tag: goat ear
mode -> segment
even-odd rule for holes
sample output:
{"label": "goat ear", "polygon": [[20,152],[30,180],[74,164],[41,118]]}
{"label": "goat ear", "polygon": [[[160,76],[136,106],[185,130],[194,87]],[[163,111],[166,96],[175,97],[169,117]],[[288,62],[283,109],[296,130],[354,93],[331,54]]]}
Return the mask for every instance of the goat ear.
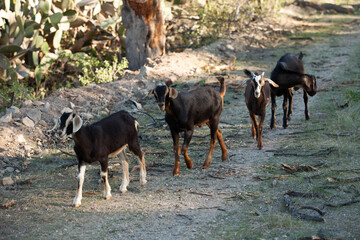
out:
{"label": "goat ear", "polygon": [[169,97],[175,99],[178,95],[178,91],[173,88],[169,88]]}
{"label": "goat ear", "polygon": [[83,121],[77,114],[73,119],[73,133],[75,133],[82,127]]}
{"label": "goat ear", "polygon": [[245,69],[244,72],[248,77],[252,78],[253,76],[252,72],[248,71],[250,70]]}
{"label": "goat ear", "polygon": [[303,54],[304,53],[300,52],[298,57],[301,61],[303,57]]}
{"label": "goat ear", "polygon": [[281,68],[281,69],[286,70],[288,70],[287,65],[285,62],[278,62],[278,63]]}
{"label": "goat ear", "polygon": [[264,73],[263,71],[261,75],[262,77],[263,79],[264,77],[265,71]]}
{"label": "goat ear", "polygon": [[279,85],[277,84],[272,80],[268,78],[263,78],[266,80],[264,81],[270,82],[268,83],[275,87],[279,87]]}

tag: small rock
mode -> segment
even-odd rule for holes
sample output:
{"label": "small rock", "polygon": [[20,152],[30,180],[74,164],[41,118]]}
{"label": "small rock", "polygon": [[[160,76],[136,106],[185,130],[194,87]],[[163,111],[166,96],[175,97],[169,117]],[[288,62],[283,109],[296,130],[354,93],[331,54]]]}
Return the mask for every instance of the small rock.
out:
{"label": "small rock", "polygon": [[2,179],[2,184],[5,186],[9,186],[14,184],[14,182],[11,177],[6,177]]}
{"label": "small rock", "polygon": [[68,104],[68,106],[70,109],[74,109],[75,108],[75,104],[71,102]]}
{"label": "small rock", "polygon": [[85,120],[89,120],[93,118],[94,116],[90,113],[86,113],[82,114],[82,116]]}
{"label": "small rock", "polygon": [[43,112],[47,112],[45,113],[49,112],[50,108],[50,103],[48,102],[46,102],[43,108]]}
{"label": "small rock", "polygon": [[87,100],[80,95],[74,100],[77,102],[81,102],[79,103],[84,102]]}
{"label": "small rock", "polygon": [[16,142],[22,143],[26,143],[26,139],[25,139],[23,134],[19,134],[21,135],[18,135],[16,139],[18,141]]}
{"label": "small rock", "polygon": [[234,51],[235,50],[233,46],[229,44],[225,46],[228,47],[226,48],[232,51]]}
{"label": "small rock", "polygon": [[34,105],[39,106],[45,105],[44,104],[44,102],[40,101],[34,101]]}
{"label": "small rock", "polygon": [[7,167],[5,170],[7,172],[12,173],[16,170],[12,167]]}
{"label": "small rock", "polygon": [[33,128],[35,125],[33,121],[28,117],[26,117],[22,119],[22,122],[25,126]]}
{"label": "small rock", "polygon": [[7,113],[10,112],[14,114],[16,114],[20,113],[20,112],[19,108],[15,106],[12,106],[6,110]]}
{"label": "small rock", "polygon": [[27,112],[27,116],[34,121],[35,124],[39,122],[41,120],[41,116],[42,114],[40,110],[34,109],[32,109]]}
{"label": "small rock", "polygon": [[34,148],[30,145],[25,145],[24,148],[27,152],[29,152]]}
{"label": "small rock", "polygon": [[61,110],[61,114],[65,113],[69,113],[73,112],[73,110],[67,107],[66,107]]}
{"label": "small rock", "polygon": [[9,123],[12,119],[12,113],[10,112],[8,113],[5,114],[5,115],[0,118],[0,122],[7,123]]}
{"label": "small rock", "polygon": [[47,123],[43,120],[41,120],[37,123],[44,127],[47,127]]}
{"label": "small rock", "polygon": [[32,105],[34,103],[30,100],[26,100],[22,105],[22,107],[27,107]]}

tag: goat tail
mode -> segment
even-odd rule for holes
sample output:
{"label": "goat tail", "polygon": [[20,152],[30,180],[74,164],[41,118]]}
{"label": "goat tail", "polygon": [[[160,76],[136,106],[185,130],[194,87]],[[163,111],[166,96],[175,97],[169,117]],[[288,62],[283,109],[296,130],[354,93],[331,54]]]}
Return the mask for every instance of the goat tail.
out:
{"label": "goat tail", "polygon": [[221,85],[220,88],[220,93],[222,99],[225,95],[226,91],[226,89],[225,81],[224,77],[220,76],[217,77],[217,78]]}

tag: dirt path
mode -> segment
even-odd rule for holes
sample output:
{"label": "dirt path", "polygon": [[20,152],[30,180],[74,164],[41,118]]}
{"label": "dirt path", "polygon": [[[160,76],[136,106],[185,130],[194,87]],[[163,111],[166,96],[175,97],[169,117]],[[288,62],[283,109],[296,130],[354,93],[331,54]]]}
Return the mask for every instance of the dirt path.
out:
{"label": "dirt path", "polygon": [[[146,154],[146,160],[148,164],[148,184],[144,189],[139,186],[138,171],[131,172],[131,181],[127,194],[121,194],[119,190],[122,174],[118,159],[112,159],[110,164],[115,164],[110,181],[114,196],[108,201],[102,199],[103,186],[97,184],[98,174],[98,165],[89,166],[86,173],[83,204],[80,208],[74,209],[70,205],[75,193],[76,178],[76,166],[64,167],[74,160],[63,155],[54,154],[31,162],[20,182],[15,186],[1,188],[2,201],[16,199],[16,204],[9,209],[0,210],[0,239],[207,239],[243,239],[264,238],[291,239],[322,234],[327,237],[339,237],[345,239],[360,239],[360,231],[357,225],[359,221],[359,204],[342,212],[328,212],[327,223],[314,223],[293,219],[286,210],[283,203],[283,193],[292,188],[305,191],[310,185],[305,175],[292,175],[282,170],[279,166],[280,162],[316,164],[321,161],[326,161],[325,156],[297,158],[288,157],[277,153],[297,151],[303,153],[323,151],[324,143],[314,147],[314,142],[307,142],[316,128],[324,128],[323,121],[331,117],[324,109],[319,107],[328,96],[326,91],[320,92],[309,100],[311,119],[308,123],[304,120],[302,91],[295,92],[294,97],[293,117],[287,130],[281,129],[281,99],[278,100],[277,129],[272,131],[268,128],[270,117],[270,107],[267,108],[266,127],[264,131],[264,149],[259,151],[254,140],[250,136],[250,121],[244,102],[242,88],[238,88],[240,82],[232,80],[225,97],[225,104],[220,124],[229,152],[230,159],[226,162],[220,162],[220,149],[218,145],[215,149],[212,163],[208,170],[202,170],[201,166],[207,154],[209,142],[209,132],[207,128],[197,128],[188,152],[194,163],[194,169],[188,171],[182,159],[181,174],[177,177],[172,177],[173,155],[171,149],[171,138],[162,115],[157,109],[153,99],[147,101],[143,110],[155,117],[157,121],[156,126],[146,114],[134,113],[141,125],[141,144]],[[235,62],[237,71],[231,72],[231,76],[243,76],[241,69],[246,68],[265,71],[268,77],[275,63],[280,56],[287,52],[297,54],[300,50],[305,54],[304,61],[307,72],[317,75],[319,89],[328,90],[345,79],[335,79],[351,59],[355,47],[359,48],[360,34],[351,22],[340,35],[330,35],[319,40],[301,42],[289,41],[272,49],[251,49]],[[192,84],[180,83],[178,89],[192,89]],[[357,208],[355,216],[350,213]],[[132,168],[135,162],[131,155]],[[359,18],[354,17],[354,21],[360,22]],[[359,185],[354,184],[355,188],[359,191]],[[311,133],[300,134],[307,131]]]}

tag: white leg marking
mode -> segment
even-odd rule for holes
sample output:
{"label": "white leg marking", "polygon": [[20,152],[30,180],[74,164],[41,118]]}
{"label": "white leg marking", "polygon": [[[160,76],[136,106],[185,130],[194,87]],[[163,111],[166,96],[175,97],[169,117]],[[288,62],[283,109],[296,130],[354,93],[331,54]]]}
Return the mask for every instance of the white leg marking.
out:
{"label": "white leg marking", "polygon": [[105,186],[104,191],[104,197],[106,200],[110,199],[112,195],[111,194],[111,188],[109,184],[108,177],[108,172],[104,172],[102,170],[100,175],[103,179],[104,177],[104,182]]}
{"label": "white leg marking", "polygon": [[146,171],[145,162],[144,153],[142,153],[142,157],[141,161],[139,158],[140,170],[140,182],[141,186],[145,186],[147,182],[146,177]]}
{"label": "white leg marking", "polygon": [[76,195],[73,201],[73,206],[75,207],[79,207],[81,205],[82,195],[82,189],[84,181],[86,166],[84,165],[83,164],[80,168],[78,176],[78,187]]}
{"label": "white leg marking", "polygon": [[120,157],[122,161],[123,176],[123,180],[121,185],[120,188],[121,193],[125,193],[127,190],[127,186],[128,186],[130,181],[129,176],[129,167],[128,160],[126,156],[125,149],[122,153],[121,151]]}

